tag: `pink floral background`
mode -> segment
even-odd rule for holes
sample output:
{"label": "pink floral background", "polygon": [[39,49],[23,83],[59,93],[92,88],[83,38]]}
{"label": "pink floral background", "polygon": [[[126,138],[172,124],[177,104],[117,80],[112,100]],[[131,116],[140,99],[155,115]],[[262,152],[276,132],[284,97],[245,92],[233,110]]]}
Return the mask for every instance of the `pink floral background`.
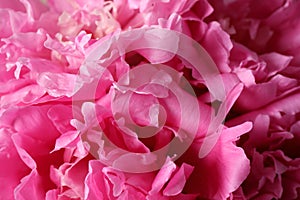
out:
{"label": "pink floral background", "polygon": [[[37,0],[0,0],[0,199],[34,200],[97,199],[143,200],[170,199],[180,200],[197,199],[219,200],[224,199],[250,199],[265,200],[278,199],[295,200],[300,199],[300,36],[300,0],[181,0],[84,0],[48,0],[44,2]],[[118,34],[128,31],[148,27],[162,28],[175,31],[190,37],[205,49],[216,65],[224,87],[225,122],[213,125],[217,128],[212,133],[216,142],[204,146],[214,114],[214,104],[219,99],[211,94],[210,87],[205,80],[188,62],[179,56],[157,50],[139,50],[122,55],[108,66],[99,78],[97,65],[85,66],[85,61],[94,48]],[[191,135],[193,124],[197,124],[196,133],[187,150],[177,159],[165,152],[160,169],[138,173],[121,170],[117,166],[124,166],[136,160],[131,157],[121,156],[104,146],[110,141],[121,149],[131,152],[148,154],[165,146],[175,139],[179,141]],[[126,74],[144,64],[164,64],[177,71],[173,76],[145,71],[137,76],[142,80],[149,78],[154,84],[132,90],[134,82],[127,82]],[[74,104],[74,98],[78,93],[78,84],[86,84],[97,80],[97,91],[92,102],[87,100],[81,104]],[[123,108],[122,102],[114,107],[115,97],[126,92],[133,92],[127,110],[133,121],[128,122],[119,116]],[[184,90],[184,108],[175,94],[169,91],[168,87],[175,84],[182,89],[183,79],[192,87],[194,96]],[[159,129],[156,135],[147,138],[141,137],[130,129],[131,122],[141,127],[154,127]],[[143,161],[146,169],[152,158],[147,156]],[[140,36],[132,37],[127,42],[134,41]],[[194,112],[199,112],[200,118],[195,117]],[[198,108],[190,106],[196,101]],[[141,40],[140,45],[150,41]],[[207,152],[201,156],[199,150]],[[180,133],[180,128],[187,134]],[[126,86],[119,85],[124,81]]]}

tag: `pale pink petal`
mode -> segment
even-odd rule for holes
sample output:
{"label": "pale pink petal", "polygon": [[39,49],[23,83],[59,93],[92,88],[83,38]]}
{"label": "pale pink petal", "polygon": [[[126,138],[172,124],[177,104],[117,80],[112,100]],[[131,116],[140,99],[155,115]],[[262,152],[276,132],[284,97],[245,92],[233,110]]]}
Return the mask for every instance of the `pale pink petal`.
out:
{"label": "pale pink petal", "polygon": [[[35,155],[38,152],[39,148],[34,148],[29,148],[36,142],[32,138],[24,136],[23,137],[23,138],[16,134],[15,133],[12,137],[12,139],[20,156],[22,160],[28,167],[32,169],[36,169],[37,165],[34,159],[26,150],[26,149],[30,149],[31,152],[34,152]],[[24,144],[25,142],[25,146]]]}
{"label": "pale pink petal", "polygon": [[59,150],[63,148],[69,148],[69,146],[73,146],[73,143],[77,141],[75,140],[78,139],[79,135],[80,134],[76,131],[68,131],[70,132],[65,132],[56,140],[55,147],[52,152],[55,151]]}
{"label": "pale pink petal", "polygon": [[47,91],[49,95],[53,96],[54,97],[59,97],[64,96],[71,97],[74,93],[77,76],[73,74],[63,73],[54,73],[46,72],[41,74],[40,73],[39,79],[38,77],[37,83]]}
{"label": "pale pink petal", "polygon": [[44,58],[49,56],[49,52],[44,48],[43,43],[44,43],[46,39],[46,35],[44,31],[43,30],[39,30],[36,32],[17,33],[7,38],[2,39],[2,41],[6,43],[1,48],[1,52],[4,53],[9,54],[9,60],[12,61],[17,61],[18,57],[36,56]]}
{"label": "pale pink petal", "polygon": [[20,1],[23,5],[25,8],[28,15],[29,20],[32,21],[39,18],[41,14],[42,13],[48,10],[47,6],[40,1],[30,0],[20,0]]}
{"label": "pale pink petal", "polygon": [[111,164],[111,166],[117,169],[121,170],[125,172],[136,173],[145,173],[150,172],[162,165],[162,162],[160,157],[165,157],[161,155],[157,156],[155,154],[149,153],[141,153],[123,152],[121,151],[119,156],[118,154]]}
{"label": "pale pink petal", "polygon": [[39,86],[37,85],[28,85],[30,86],[26,86],[20,89],[15,91],[16,92],[5,94],[7,95],[2,95],[0,99],[0,107],[8,107],[12,105],[25,104],[25,105],[32,104],[42,97],[45,93],[45,90]]}
{"label": "pale pink petal", "polygon": [[64,1],[53,0],[49,0],[48,3],[51,8],[56,10],[57,12],[62,13],[64,11],[68,12],[72,12],[77,8],[78,4],[77,5],[76,1],[72,2]]}
{"label": "pale pink petal", "polygon": [[[112,193],[114,197],[118,197],[122,193],[125,188],[125,177],[123,173],[123,172],[115,170],[112,168],[111,168],[106,167],[102,169],[102,171],[105,177],[112,185]],[[106,183],[108,187],[108,183]]]}
{"label": "pale pink petal", "polygon": [[108,197],[106,196],[109,195],[109,189],[107,193],[107,191],[105,187],[104,176],[104,175],[102,172],[102,170],[104,166],[101,162],[95,160],[91,160],[89,163],[89,171],[86,177],[85,182],[85,199],[102,198],[104,199]]}
{"label": "pale pink petal", "polygon": [[140,7],[140,12],[145,13],[146,13],[145,19],[147,24],[156,24],[159,18],[163,18],[167,19],[173,13],[175,13],[182,14],[186,12],[194,5],[196,1],[195,0],[181,1],[177,1],[173,0],[165,2],[161,1],[150,0],[141,2]]}
{"label": "pale pink petal", "polygon": [[158,20],[158,24],[163,28],[165,28],[177,31],[182,32],[183,28],[183,25],[181,16],[175,13],[172,13],[170,17],[167,19],[161,18]]}
{"label": "pale pink petal", "polygon": [[181,167],[179,169],[170,180],[165,189],[163,190],[163,194],[166,196],[173,196],[177,195],[182,192],[187,180],[191,174],[193,170],[193,167],[184,163],[183,163]]}
{"label": "pale pink petal", "polygon": [[75,161],[74,163],[65,163],[61,165],[58,169],[56,169],[52,167],[51,170],[52,170],[51,175],[52,178],[56,183],[58,187],[65,187],[66,189],[65,191],[60,193],[60,195],[69,197],[74,198],[83,198],[84,196],[84,181],[86,176],[88,172],[88,160],[89,159],[85,158],[84,159]]}
{"label": "pale pink petal", "polygon": [[166,183],[170,178],[173,172],[175,171],[176,167],[175,163],[173,162],[169,159],[167,159],[165,163],[158,173],[157,174],[152,184],[152,188],[149,192],[150,195],[155,194],[160,192],[160,191]]}
{"label": "pale pink petal", "polygon": [[[2,30],[0,34],[1,38],[3,38],[11,36],[13,33],[18,32],[27,25],[27,21],[23,19],[26,18],[26,14],[21,12],[17,13],[10,10],[6,10],[2,9],[0,11],[0,16],[1,16],[0,20],[1,24],[0,26],[1,30]],[[2,40],[0,43],[0,46],[2,46]],[[16,7],[14,8],[17,8],[17,4]],[[3,1],[2,1],[0,2],[5,2]],[[0,7],[2,8],[1,5]]]}
{"label": "pale pink petal", "polygon": [[57,200],[58,199],[58,195],[59,191],[56,189],[51,190],[47,191],[45,199],[48,200]]}
{"label": "pale pink petal", "polygon": [[25,200],[27,199],[31,199],[34,195],[34,198],[38,200],[42,200],[45,199],[45,194],[44,190],[41,186],[41,181],[42,177],[38,174],[37,170],[32,170],[32,172],[27,176],[22,179],[20,184],[16,187],[14,195],[15,199]]}

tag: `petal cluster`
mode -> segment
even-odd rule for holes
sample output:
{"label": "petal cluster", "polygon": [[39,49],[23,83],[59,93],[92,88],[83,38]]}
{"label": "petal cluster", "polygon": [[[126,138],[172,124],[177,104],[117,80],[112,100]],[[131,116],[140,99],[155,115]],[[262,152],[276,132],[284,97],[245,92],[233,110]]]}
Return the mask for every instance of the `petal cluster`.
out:
{"label": "petal cluster", "polygon": [[207,199],[212,200],[229,199],[300,199],[300,102],[300,65],[299,13],[300,1],[294,0],[256,1],[222,0],[108,0],[67,0],[18,0],[0,1],[0,189],[0,199],[43,199],[50,200],[81,199],[94,200],[98,199],[143,200],[169,199],[180,200]]}

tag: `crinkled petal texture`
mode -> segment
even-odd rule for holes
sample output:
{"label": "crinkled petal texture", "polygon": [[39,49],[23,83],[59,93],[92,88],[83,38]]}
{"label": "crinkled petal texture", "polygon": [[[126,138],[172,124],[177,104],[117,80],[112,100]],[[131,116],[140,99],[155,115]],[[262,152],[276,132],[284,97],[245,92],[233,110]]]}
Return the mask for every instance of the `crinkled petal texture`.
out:
{"label": "crinkled petal texture", "polygon": [[240,114],[267,106],[271,103],[285,97],[285,96],[294,92],[299,89],[299,53],[299,37],[297,33],[299,32],[299,22],[300,16],[298,10],[300,5],[298,1],[291,0],[291,1],[278,0],[271,2],[258,2],[254,0],[247,0],[243,2],[234,0],[232,1],[223,1],[211,0],[209,1],[214,9],[214,13],[209,17],[208,21],[218,21],[223,29],[230,35],[232,41],[234,41],[232,50],[229,57],[230,63],[230,67],[238,77],[246,86],[235,106],[235,111]]}
{"label": "crinkled petal texture", "polygon": [[229,122],[231,124],[235,124],[247,120],[252,120],[254,127],[244,138],[242,136],[241,144],[245,150],[247,155],[251,158],[251,170],[250,174],[243,184],[242,188],[246,197],[249,198],[264,198],[287,199],[299,199],[299,194],[300,180],[298,175],[299,171],[300,156],[299,151],[299,145],[300,140],[299,131],[299,115],[300,109],[298,100],[300,93],[298,92],[292,94],[287,97],[273,103],[262,109],[248,113]]}
{"label": "crinkled petal texture", "polygon": [[[297,40],[295,32],[288,28],[288,22],[296,11],[281,21],[287,29],[288,36],[295,38],[295,46],[285,50],[283,44],[286,40],[274,21],[287,13],[284,8],[278,9],[280,1],[267,10],[270,16],[263,25],[253,19],[251,23],[251,37],[260,41],[266,36],[266,43],[253,43],[255,47],[235,43],[244,39],[238,33],[233,43],[231,39],[232,33],[239,30],[235,23],[230,27],[227,21],[212,21],[210,17],[215,9],[205,0],[158,0],[137,1],[133,0],[89,1],[77,0],[64,1],[58,0],[41,1],[35,0],[18,0],[6,1],[0,0],[0,164],[0,199],[88,199],[152,200],[161,199],[228,199],[250,172],[250,163],[243,150],[235,142],[252,128],[251,123],[242,120],[232,126],[224,126],[223,122],[233,106],[242,112],[262,107],[294,92],[297,84],[297,68],[290,65],[297,63]],[[256,196],[258,191],[277,189],[276,197],[297,198],[297,181],[288,178],[298,172],[296,155],[291,153],[299,125],[296,119],[290,127],[291,134],[276,133],[271,137],[265,132],[273,127],[271,121],[275,117],[265,113],[261,116],[249,117],[255,125],[247,142],[242,145],[248,151],[255,149],[253,154],[247,154],[253,161],[251,165],[253,169],[244,185],[260,180],[255,192],[242,189],[246,196]],[[277,42],[269,48],[280,48],[276,53],[265,51],[261,54],[250,51],[273,40]],[[257,137],[274,147],[280,146],[279,151],[261,152]],[[174,30],[176,36],[155,33],[164,30]],[[273,170],[263,168],[266,160],[274,165]],[[256,178],[256,171],[267,174],[265,179]],[[204,53],[207,57],[196,56],[195,49]],[[193,38],[190,43],[183,44],[182,38]],[[278,189],[281,184],[286,184],[286,190]],[[297,3],[285,3],[288,8],[293,4],[298,8]],[[126,30],[127,37],[117,37]],[[280,116],[285,122],[293,119]],[[149,29],[152,35],[143,37]],[[268,33],[274,28],[274,36]],[[246,100],[254,96],[256,101]],[[265,133],[257,136],[257,131]],[[271,194],[260,194],[265,197]],[[142,45],[146,47],[134,49]],[[270,126],[264,127],[262,122]]]}
{"label": "crinkled petal texture", "polygon": [[237,111],[242,113],[243,112],[260,108],[269,104],[272,102],[277,100],[288,94],[293,92],[299,88],[297,75],[293,75],[287,72],[294,69],[291,65],[292,57],[277,53],[270,53],[259,55],[240,44],[235,43],[231,53],[231,65],[239,79],[243,82],[245,86],[243,91],[236,104]]}
{"label": "crinkled petal texture", "polygon": [[[99,78],[109,80],[108,85],[97,85],[106,88],[107,94],[100,95],[96,102],[86,102],[77,105],[81,110],[82,118],[73,120],[72,123],[77,130],[81,132],[84,142],[88,143],[89,152],[100,160],[96,162],[90,162],[89,173],[85,183],[85,189],[92,187],[95,177],[106,180],[102,183],[106,186],[101,188],[95,186],[84,195],[91,196],[98,194],[104,198],[120,198],[128,199],[137,188],[128,183],[128,177],[133,172],[144,170],[142,175],[151,174],[151,190],[143,188],[137,194],[136,198],[163,199],[176,198],[192,199],[198,197],[212,199],[225,199],[229,197],[231,192],[236,190],[249,173],[249,161],[245,155],[243,150],[235,145],[235,141],[243,134],[251,130],[251,124],[247,123],[234,127],[228,128],[221,125],[223,119],[238,97],[243,87],[234,78],[230,79],[225,76],[221,80],[227,81],[231,84],[226,89],[226,98],[219,108],[222,114],[215,116],[212,108],[185,90],[190,83],[182,78],[184,73],[183,68],[192,72],[192,76],[199,77],[199,72],[190,66],[188,68],[180,58],[168,53],[155,54],[156,51],[137,50],[132,55],[124,54],[128,47],[132,48],[143,43],[148,46],[152,37],[157,39],[153,45],[164,39],[173,42],[169,45],[175,52],[180,43],[178,37],[167,37],[154,34],[156,30],[145,28],[138,31],[131,37],[117,33],[111,37],[118,38],[118,44],[108,38],[94,44],[89,51],[87,64],[80,70],[80,86],[77,98],[88,98],[92,95],[84,92],[94,90],[90,83],[98,83]],[[174,148],[180,149],[180,141],[192,137],[192,131],[196,131],[195,141],[190,144],[190,148],[178,162],[168,158],[168,150]],[[161,62],[182,64],[181,73],[169,67],[157,64]],[[177,146],[171,146],[158,155],[151,152],[162,149],[173,140],[177,140]],[[203,92],[203,98],[209,103],[221,96],[217,91],[212,100],[207,97],[207,87]],[[148,137],[147,128],[158,130],[157,135]],[[162,164],[161,169],[150,170],[156,165]],[[204,149],[199,159],[199,148]],[[134,56],[139,59],[135,62],[131,60]],[[128,70],[131,64],[134,63],[133,69]],[[103,68],[107,63],[111,64],[105,69]],[[114,62],[109,62],[110,57],[114,59]],[[196,114],[199,110],[201,119]],[[94,166],[99,166],[97,173]],[[144,64],[149,62],[157,65]],[[153,35],[147,36],[147,31]],[[205,81],[201,82],[206,88]],[[214,125],[209,127],[212,120]],[[118,55],[121,59],[115,59]],[[181,181],[179,177],[184,177]]]}
{"label": "crinkled petal texture", "polygon": [[141,200],[146,199],[195,199],[196,195],[194,194],[186,195],[181,193],[187,180],[190,176],[193,170],[192,166],[183,163],[180,168],[168,158],[167,160],[161,169],[157,172],[138,174],[125,173],[104,165],[99,161],[90,161],[89,166],[89,172],[86,178],[85,183],[86,190],[85,199],[91,199],[99,197],[103,199],[130,199],[132,198]]}

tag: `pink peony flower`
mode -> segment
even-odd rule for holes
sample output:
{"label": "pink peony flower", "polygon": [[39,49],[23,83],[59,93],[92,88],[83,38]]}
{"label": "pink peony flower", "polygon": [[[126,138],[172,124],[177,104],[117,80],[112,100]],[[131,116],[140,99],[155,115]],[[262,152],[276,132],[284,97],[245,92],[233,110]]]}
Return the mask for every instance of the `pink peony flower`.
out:
{"label": "pink peony flower", "polygon": [[[180,58],[166,54],[155,54],[155,50],[147,51],[139,50],[138,45],[147,45],[148,37],[159,36],[166,40],[164,30],[160,35],[156,35],[156,29],[141,29],[123,34],[116,34],[106,40],[95,43],[88,51],[87,59],[80,73],[79,84],[80,88],[75,95],[75,101],[97,98],[91,102],[80,103],[73,106],[81,108],[82,116],[72,121],[73,126],[80,132],[92,155],[99,159],[103,166],[108,165],[118,170],[118,183],[111,183],[115,186],[124,185],[123,189],[112,196],[126,195],[126,199],[130,198],[130,187],[125,186],[123,171],[148,173],[163,168],[167,158],[175,159],[178,153],[185,148],[180,140],[196,137],[190,148],[177,163],[173,161],[175,166],[191,165],[195,171],[193,178],[187,178],[186,182],[179,183],[182,188],[173,194],[168,192],[158,190],[153,194],[153,190],[142,192],[141,199],[157,195],[168,198],[183,193],[191,194],[191,198],[198,196],[210,199],[226,199],[239,185],[248,173],[248,161],[241,149],[235,146],[235,142],[240,135],[250,130],[251,125],[247,123],[233,128],[224,128],[218,124],[211,127],[211,123],[220,123],[217,116],[215,122],[211,122],[212,113],[210,106],[203,104],[182,87],[188,88],[188,81],[183,79],[182,75],[167,66],[143,64],[148,61],[143,58],[132,66],[125,61],[131,58],[123,55],[129,48],[137,48],[136,54],[148,55],[152,53],[156,57],[149,57],[150,62],[176,63],[180,64]],[[228,91],[225,101],[220,109],[227,113],[243,87],[237,85]],[[178,53],[182,47],[176,47],[185,40],[176,35],[168,34],[170,42],[164,48],[179,48],[174,52]],[[96,189],[101,196],[110,195],[110,193],[102,189]],[[206,133],[212,128],[212,139],[206,140]],[[200,107],[200,119],[194,111],[195,105]],[[195,76],[200,73],[192,66],[186,67],[191,68]],[[206,183],[213,173],[217,175],[210,183]],[[225,173],[221,166],[228,162],[228,168]],[[220,128],[220,133],[216,134],[214,128]],[[199,153],[200,148],[202,157],[195,160]],[[203,84],[208,81],[203,73]],[[220,153],[225,155],[221,158],[216,158]],[[212,164],[217,168],[210,171]],[[118,38],[118,42],[114,43],[114,38]],[[201,188],[192,187],[201,184]],[[214,93],[216,99],[220,94]],[[196,128],[196,136],[192,136]],[[155,130],[158,134],[152,135]],[[181,94],[185,94],[182,100]],[[122,58],[115,60],[118,56]],[[127,35],[132,34],[133,38]],[[108,59],[105,55],[110,55]],[[202,175],[202,171],[207,173]],[[112,182],[112,178],[108,179]]]}
{"label": "pink peony flower", "polygon": [[295,99],[299,99],[299,92],[297,92],[285,98],[275,102],[262,109],[251,112],[234,119],[228,122],[231,125],[238,124],[246,120],[250,120],[253,121],[253,129],[241,139],[240,144],[245,150],[247,155],[251,160],[251,172],[242,186],[243,191],[247,199],[253,198],[272,199],[299,199],[299,193],[298,191],[300,186],[299,181],[300,160],[299,149],[300,136],[299,135],[299,110],[300,112],[299,102]]}
{"label": "pink peony flower", "polygon": [[150,199],[293,199],[299,198],[299,157],[298,153],[299,133],[299,105],[295,99],[299,97],[298,14],[299,1],[290,0],[277,0],[273,2],[194,0],[152,0],[138,1],[134,0],[90,1],[75,0],[63,1],[14,0],[0,2],[0,134],[1,138],[0,153],[0,199]]}
{"label": "pink peony flower", "polygon": [[238,78],[245,86],[234,107],[230,121],[226,125],[236,125],[249,120],[253,122],[253,129],[241,138],[238,144],[244,149],[251,163],[251,172],[241,188],[234,193],[233,199],[299,199],[297,191],[299,187],[297,172],[299,168],[299,157],[297,153],[298,132],[296,127],[299,121],[297,99],[299,88],[298,57],[297,52],[299,48],[297,32],[299,15],[296,11],[299,6],[299,1],[290,1],[258,2],[249,0],[242,3],[238,1],[210,1],[214,9],[214,13],[208,19],[219,21],[223,29],[231,36],[233,43],[233,48],[230,54],[230,66]]}
{"label": "pink peony flower", "polygon": [[235,43],[230,55],[231,61],[231,66],[233,69],[239,80],[243,82],[245,86],[243,91],[236,104],[236,111],[241,113],[247,111],[257,109],[267,105],[293,92],[298,89],[298,76],[286,73],[286,72],[294,68],[290,65],[292,57],[276,53],[271,53],[260,55],[258,55],[240,44]]}
{"label": "pink peony flower", "polygon": [[[225,31],[230,35],[233,42],[233,47],[230,53],[230,67],[240,82],[244,83],[245,87],[235,106],[235,112],[241,113],[260,108],[273,102],[298,89],[299,76],[297,74],[297,56],[295,52],[297,51],[297,42],[290,51],[284,50],[289,42],[286,38],[286,33],[293,26],[289,26],[295,20],[299,18],[298,14],[294,11],[298,4],[297,1],[276,1],[272,3],[264,2],[258,2],[250,0],[242,3],[238,1],[211,1],[214,11],[208,20],[218,20]],[[290,34],[288,40],[297,40],[297,36]],[[286,41],[285,43],[281,42],[281,47],[277,46],[278,41],[282,41]],[[296,29],[292,28],[291,31],[296,33]],[[289,12],[289,15],[284,14]]]}

